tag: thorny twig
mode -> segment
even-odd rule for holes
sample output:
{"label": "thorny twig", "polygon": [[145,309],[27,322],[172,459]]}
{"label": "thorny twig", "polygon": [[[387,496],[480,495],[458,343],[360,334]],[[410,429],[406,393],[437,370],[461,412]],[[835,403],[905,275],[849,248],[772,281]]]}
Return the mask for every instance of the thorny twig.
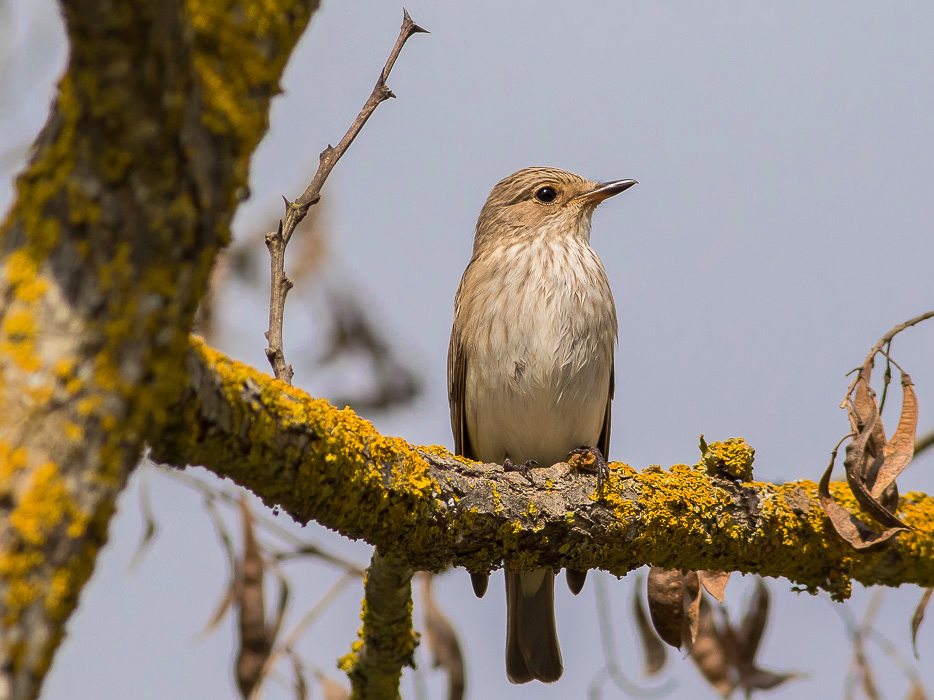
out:
{"label": "thorny twig", "polygon": [[285,250],[297,225],[304,219],[310,207],[320,201],[320,192],[331,171],[350,146],[378,105],[395,95],[386,85],[386,81],[406,41],[414,34],[427,31],[417,25],[404,9],[404,17],[398,38],[373,90],[357,117],[336,147],[330,145],[320,154],[318,170],[303,194],[292,203],[285,198],[286,214],[284,221],[280,220],[277,230],[266,235],[266,244],[270,253],[271,275],[269,328],[265,334],[268,341],[266,354],[277,379],[291,384],[293,373],[291,366],[285,362],[282,337],[282,328],[286,295],[293,285],[284,272],[284,258]]}

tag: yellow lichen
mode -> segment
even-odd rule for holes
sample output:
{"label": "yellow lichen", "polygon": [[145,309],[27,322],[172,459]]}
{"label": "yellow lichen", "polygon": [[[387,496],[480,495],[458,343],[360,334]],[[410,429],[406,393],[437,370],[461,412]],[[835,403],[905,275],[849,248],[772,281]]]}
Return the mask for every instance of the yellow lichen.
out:
{"label": "yellow lichen", "polygon": [[727,476],[742,480],[751,480],[753,475],[753,466],[755,451],[743,438],[731,438],[723,442],[716,441],[708,445],[705,440],[703,435],[700,435],[700,447],[702,455],[701,463],[711,475]]}
{"label": "yellow lichen", "polygon": [[37,547],[43,545],[48,535],[62,520],[73,505],[54,462],[46,462],[35,469],[31,476],[31,482],[17,505],[9,516],[10,523],[27,544]]}
{"label": "yellow lichen", "polygon": [[4,440],[0,440],[0,488],[9,485],[10,481],[15,473],[26,467],[27,461],[27,453],[24,447],[14,447]]}

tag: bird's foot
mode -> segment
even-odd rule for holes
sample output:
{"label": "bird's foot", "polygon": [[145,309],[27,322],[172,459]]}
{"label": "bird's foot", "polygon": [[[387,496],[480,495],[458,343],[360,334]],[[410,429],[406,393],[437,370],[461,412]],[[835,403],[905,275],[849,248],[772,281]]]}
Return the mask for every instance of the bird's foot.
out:
{"label": "bird's foot", "polygon": [[528,460],[521,464],[516,464],[508,457],[506,457],[503,462],[503,466],[504,472],[520,472],[529,480],[530,484],[534,485],[531,470],[539,465],[535,460]]}
{"label": "bird's foot", "polygon": [[568,455],[568,463],[572,468],[583,471],[596,472],[597,476],[597,491],[602,491],[603,485],[609,476],[609,466],[601,451],[598,447],[593,446],[591,447],[582,447],[572,450]]}

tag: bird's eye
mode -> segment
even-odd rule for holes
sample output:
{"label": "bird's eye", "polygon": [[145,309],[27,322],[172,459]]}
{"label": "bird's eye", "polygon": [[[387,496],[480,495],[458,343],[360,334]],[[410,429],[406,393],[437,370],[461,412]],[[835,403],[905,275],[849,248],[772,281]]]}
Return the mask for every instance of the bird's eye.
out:
{"label": "bird's eye", "polygon": [[548,186],[537,189],[534,195],[537,200],[544,203],[551,203],[556,199],[557,193],[555,189]]}

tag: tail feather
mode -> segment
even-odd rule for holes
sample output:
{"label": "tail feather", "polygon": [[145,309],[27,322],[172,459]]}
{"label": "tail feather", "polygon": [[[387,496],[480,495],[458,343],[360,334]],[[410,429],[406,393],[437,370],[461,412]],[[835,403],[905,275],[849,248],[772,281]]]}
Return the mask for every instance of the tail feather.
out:
{"label": "tail feather", "polygon": [[519,684],[535,680],[549,683],[557,681],[563,673],[563,664],[557,634],[554,612],[554,589],[555,573],[549,569],[541,569],[533,572],[523,573],[506,572],[507,628],[506,663],[507,676],[512,683]]}

